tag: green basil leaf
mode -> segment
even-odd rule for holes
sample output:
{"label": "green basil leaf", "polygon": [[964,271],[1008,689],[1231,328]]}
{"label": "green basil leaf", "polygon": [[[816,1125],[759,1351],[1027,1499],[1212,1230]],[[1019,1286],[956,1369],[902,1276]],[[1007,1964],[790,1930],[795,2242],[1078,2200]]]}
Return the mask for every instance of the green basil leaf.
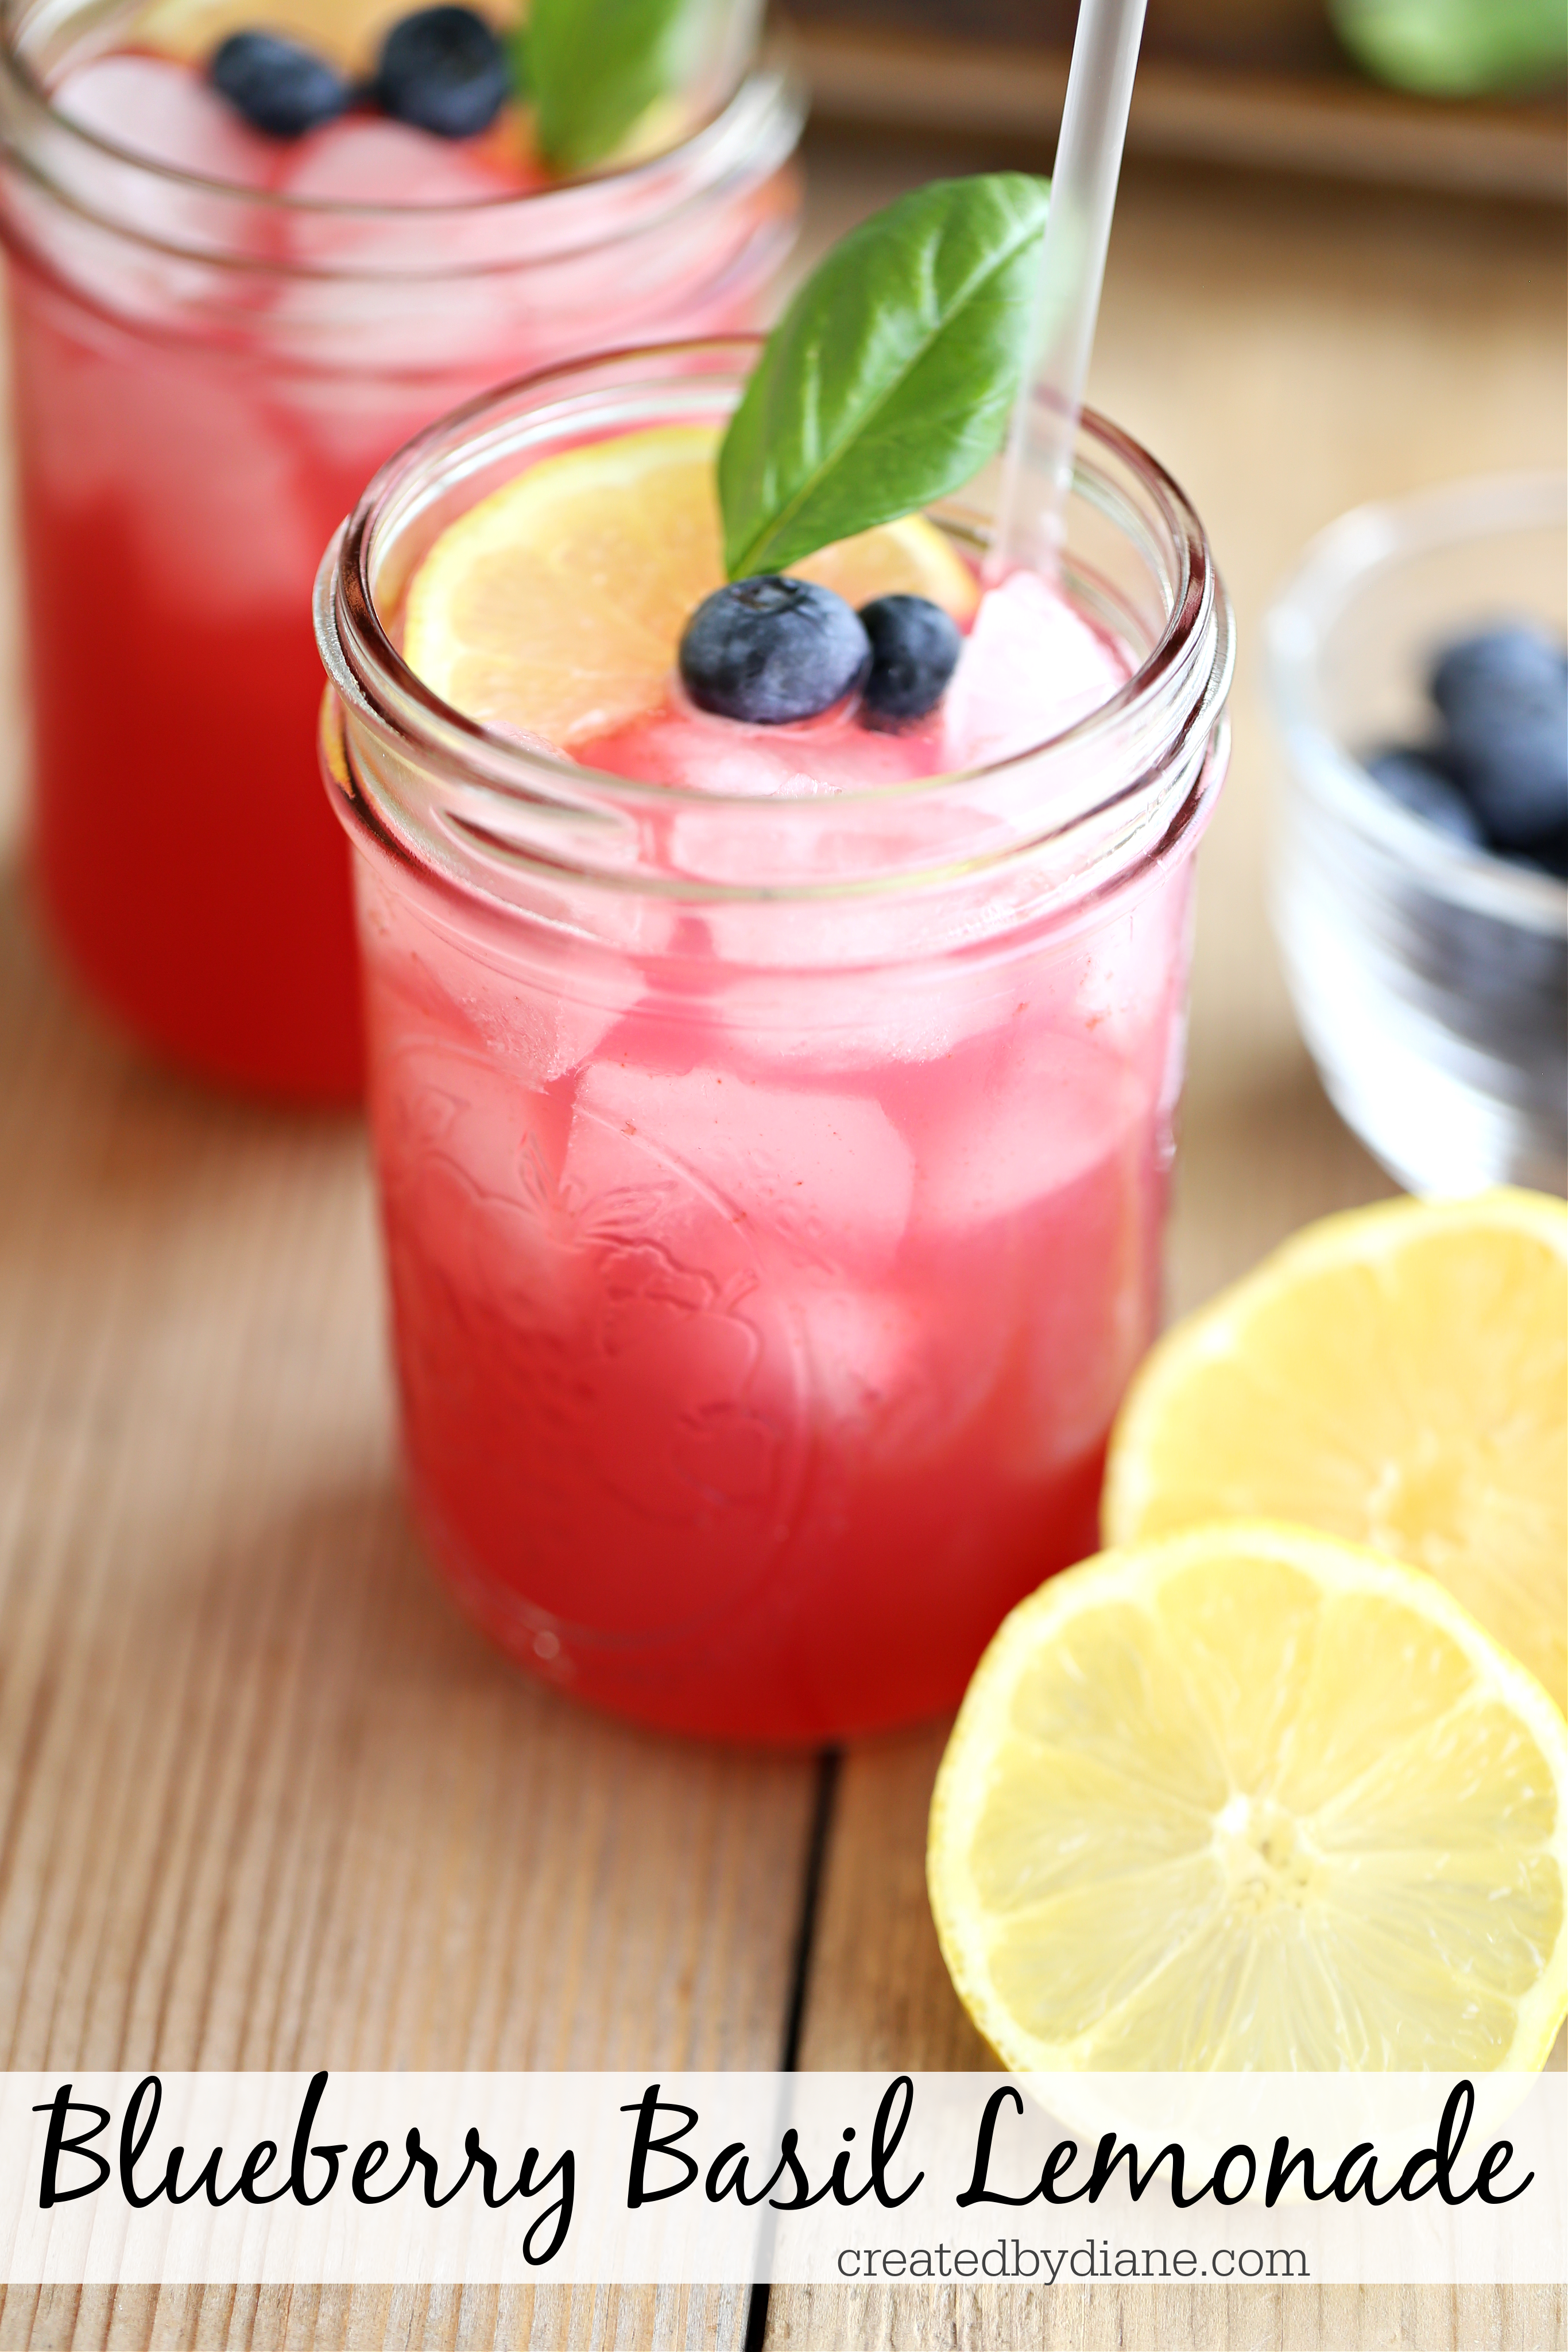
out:
{"label": "green basil leaf", "polygon": [[909,512],[963,484],[1000,446],[1030,348],[1039,257],[1050,184],[1025,174],[1003,173],[932,184],[897,201],[843,238],[800,290],[768,341],[723,440],[717,468],[727,567],[731,579],[782,569],[822,546]]}
{"label": "green basil leaf", "polygon": [[619,149],[651,104],[685,85],[698,67],[710,0],[534,0],[524,32],[528,86],[537,108],[537,134],[542,156],[559,170],[582,170],[601,162]]}

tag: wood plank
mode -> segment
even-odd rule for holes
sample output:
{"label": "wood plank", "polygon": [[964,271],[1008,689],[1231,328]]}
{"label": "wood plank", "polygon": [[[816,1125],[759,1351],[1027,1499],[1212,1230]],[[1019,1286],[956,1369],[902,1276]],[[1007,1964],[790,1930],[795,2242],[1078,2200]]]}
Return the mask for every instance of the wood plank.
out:
{"label": "wood plank", "polygon": [[[1128,129],[1130,152],[1562,204],[1568,196],[1561,108],[1551,101],[1528,105],[1420,99],[1343,76],[1286,74],[1149,55],[1140,68]],[[792,25],[789,37],[821,121],[1054,142],[1067,83],[1067,49],[963,39],[813,17]]]}
{"label": "wood plank", "polygon": [[1301,2290],[1255,2288],[1124,2289],[1114,2300],[1062,2290],[997,2290],[989,2298],[949,2289],[937,2294],[929,2334],[911,2336],[889,2290],[816,2290],[781,2312],[767,2340],[779,2352],[903,2352],[917,2342],[941,2345],[954,2352],[1016,2352],[1026,2345],[1059,2352],[1553,2352],[1563,2344],[1563,2303],[1559,2290],[1388,2288]]}
{"label": "wood plank", "polygon": [[11,2290],[0,2310],[0,2352],[447,2352],[455,2346],[470,2352],[604,2352],[611,2347],[675,2352],[716,2352],[743,2341],[748,2299],[745,2292],[676,2288],[539,2289],[475,2286],[464,2289],[223,2287]]}
{"label": "wood plank", "polygon": [[[740,1756],[651,1738],[579,1711],[516,1675],[449,1608],[417,1555],[396,1498],[368,1168],[357,1122],[280,1118],[215,1103],[137,1064],[97,1031],[47,972],[10,880],[0,899],[0,1593],[5,1629],[0,1715],[0,2049],[9,2067],[768,2067],[780,2052],[813,1778],[810,1760]],[[189,2295],[14,2294],[0,2314],[0,2343],[269,2343],[445,2342],[736,2344],[745,2326],[746,2294],[515,2295],[483,2320],[457,2301],[214,2293],[193,2318]]]}

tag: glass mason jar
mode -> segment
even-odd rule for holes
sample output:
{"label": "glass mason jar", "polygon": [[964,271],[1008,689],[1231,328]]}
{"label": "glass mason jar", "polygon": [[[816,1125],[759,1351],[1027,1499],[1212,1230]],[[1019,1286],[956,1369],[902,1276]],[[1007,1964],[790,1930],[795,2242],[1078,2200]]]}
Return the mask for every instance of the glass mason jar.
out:
{"label": "glass mason jar", "polygon": [[319,549],[377,465],[429,418],[520,370],[656,334],[704,334],[757,325],[794,231],[800,95],[775,72],[753,73],[685,142],[632,169],[485,202],[382,205],[312,202],[191,179],[72,124],[48,95],[78,51],[105,46],[102,11],[26,0],[7,9],[0,51],[0,222],[9,251],[14,380],[33,732],[32,856],[50,929],[95,996],[154,1048],[202,1076],[290,1098],[352,1099],[361,1089],[362,1055],[347,857],[321,803],[312,744],[320,679],[308,615]]}
{"label": "glass mason jar", "polygon": [[[727,342],[624,354],[509,387],[426,432],[381,471],[326,558],[317,586],[328,793],[353,843],[370,1042],[370,1088],[412,1502],[433,1554],[465,1608],[521,1664],[582,1697],[663,1727],[742,1739],[808,1741],[861,1732],[951,1707],[1001,1614],[1046,1574],[1092,1549],[1110,1419],[1156,1323],[1160,1236],[1182,1065],[1192,857],[1224,770],[1231,619],[1198,520],[1159,466],[1109,424],[1084,420],[1064,561],[1072,595],[1131,648],[1136,673],[1107,706],[1030,753],[976,772],[831,797],[724,798],[608,776],[478,727],[440,701],[399,658],[400,597],[434,536],[486,491],[562,447],[654,425],[724,420],[753,352]],[[984,482],[936,516],[971,557],[986,543]]]}

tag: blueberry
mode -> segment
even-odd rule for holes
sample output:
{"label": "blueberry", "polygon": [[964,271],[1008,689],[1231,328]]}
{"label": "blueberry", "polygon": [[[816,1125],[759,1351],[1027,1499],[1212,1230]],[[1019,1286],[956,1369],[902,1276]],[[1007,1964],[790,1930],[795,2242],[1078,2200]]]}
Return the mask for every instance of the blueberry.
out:
{"label": "blueberry", "polygon": [[1453,839],[1479,846],[1485,843],[1486,834],[1479,818],[1438,761],[1429,753],[1395,748],[1367,761],[1367,772],[1391,800]]}
{"label": "blueberry", "polygon": [[1528,853],[1514,853],[1517,861],[1534,866],[1558,878],[1568,879],[1568,824],[1556,833],[1534,843]]}
{"label": "blueberry", "polygon": [[461,5],[444,5],[420,10],[396,22],[385,38],[372,87],[373,97],[386,114],[442,137],[460,140],[486,131],[511,93],[507,51],[490,26],[479,15]]}
{"label": "blueberry", "polygon": [[871,662],[871,646],[864,625],[844,599],[821,586],[795,577],[762,574],[723,587],[704,600],[687,624],[678,654],[681,677],[693,701],[703,710],[751,723],[779,724],[808,719],[829,708],[861,682]]}
{"label": "blueberry", "polygon": [[1453,728],[1473,719],[1481,723],[1519,708],[1521,702],[1548,711],[1562,708],[1568,687],[1568,651],[1543,630],[1526,625],[1514,625],[1483,632],[1451,644],[1438,656],[1429,683],[1433,700]]}
{"label": "blueberry", "polygon": [[1449,646],[1436,665],[1431,683],[1432,697],[1447,721],[1451,769],[1495,845],[1505,850],[1531,850],[1568,826],[1568,653],[1542,632],[1521,625],[1483,633]]}
{"label": "blueberry", "polygon": [[351,101],[350,85],[330,63],[287,38],[260,30],[243,30],[225,37],[210,60],[209,78],[215,89],[255,128],[279,139],[293,139],[340,116]]}
{"label": "blueberry", "polygon": [[1416,890],[1406,914],[1413,964],[1437,995],[1437,1010],[1444,1024],[1503,1064],[1512,1065],[1528,1097],[1552,1105],[1561,1119],[1563,1054],[1568,1042],[1568,937],[1532,929]]}
{"label": "blueberry", "polygon": [[873,600],[861,609],[860,616],[871,643],[872,665],[862,687],[863,707],[872,726],[923,718],[940,701],[956,664],[964,642],[956,624],[943,608],[929,600],[911,594],[896,593]]}
{"label": "blueberry", "polygon": [[1495,845],[1502,849],[1531,851],[1568,824],[1568,713],[1545,720],[1525,712],[1496,726],[1480,740],[1455,734],[1449,738],[1455,774]]}

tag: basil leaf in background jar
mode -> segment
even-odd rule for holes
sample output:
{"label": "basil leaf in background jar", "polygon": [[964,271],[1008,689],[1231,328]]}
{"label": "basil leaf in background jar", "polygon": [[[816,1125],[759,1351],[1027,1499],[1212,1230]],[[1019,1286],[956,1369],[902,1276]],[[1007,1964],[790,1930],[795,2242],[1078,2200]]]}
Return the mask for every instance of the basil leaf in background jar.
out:
{"label": "basil leaf in background jar", "polygon": [[1568,64],[1568,12],[1559,0],[1330,0],[1330,16],[1341,40],[1364,70],[1378,79],[1427,95],[1455,97],[1541,87],[1561,79]]}
{"label": "basil leaf in background jar", "polygon": [[516,84],[535,101],[538,150],[558,171],[586,170],[621,151],[652,107],[692,80],[713,30],[711,0],[534,0],[528,19],[512,41]]}

